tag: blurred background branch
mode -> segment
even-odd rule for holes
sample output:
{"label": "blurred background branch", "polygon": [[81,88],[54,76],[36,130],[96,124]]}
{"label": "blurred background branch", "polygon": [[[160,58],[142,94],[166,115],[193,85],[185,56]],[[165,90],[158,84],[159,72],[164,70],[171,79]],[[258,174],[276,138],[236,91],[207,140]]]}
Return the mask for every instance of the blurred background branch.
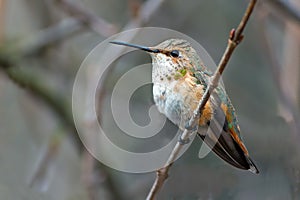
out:
{"label": "blurred background branch", "polygon": [[284,0],[268,0],[263,3],[265,3],[269,6],[270,6],[272,10],[274,10],[275,13],[279,13],[279,14],[284,16],[295,22],[300,26],[300,13],[298,7],[294,5],[296,3],[292,1],[292,2]]}
{"label": "blurred background branch", "polygon": [[73,35],[78,34],[79,32],[84,30],[82,24],[77,19],[73,18],[66,18],[56,24],[55,24],[36,33],[32,36],[29,36],[29,37],[22,40],[17,48],[18,48],[21,53],[25,56],[31,56],[40,52],[51,45],[61,42],[64,40],[68,39]]}
{"label": "blurred background branch", "polygon": [[[270,62],[270,70],[274,80],[274,82],[278,91],[278,112],[285,120],[289,126],[289,129],[292,135],[293,140],[297,143],[300,141],[300,136],[299,132],[300,128],[299,101],[299,91],[300,59],[300,2],[296,0],[288,1],[266,1],[266,6],[260,7],[258,15],[259,31],[260,29],[261,38],[260,42],[266,51],[266,54]],[[283,49],[279,57],[276,48],[276,43],[271,36],[271,32],[268,26],[268,21],[278,14],[276,13],[280,13],[282,18],[276,17],[277,20],[283,22],[283,34],[284,36],[282,42]],[[299,171],[294,169],[299,168],[299,163],[290,162],[291,169],[289,170],[294,184],[291,183],[292,199],[299,199],[300,195],[299,194],[300,190],[299,185]],[[299,147],[297,144],[295,148],[298,153],[299,151]],[[267,7],[269,5],[271,9]]]}
{"label": "blurred background branch", "polygon": [[[260,29],[261,35],[261,43],[267,51],[266,52],[269,58],[270,62],[270,70],[277,88],[279,93],[280,105],[279,110],[281,110],[281,113],[285,119],[290,125],[291,130],[296,140],[300,140],[299,129],[300,131],[300,118],[299,114],[297,110],[297,103],[292,99],[298,99],[294,96],[298,94],[298,88],[293,88],[294,86],[297,87],[297,82],[299,82],[298,77],[299,72],[296,72],[300,69],[296,66],[300,66],[300,64],[294,63],[294,69],[288,69],[288,65],[282,62],[283,68],[280,64],[279,60],[277,60],[276,51],[275,53],[272,40],[269,36],[268,30],[266,30],[267,24],[267,18],[269,17],[269,13],[262,9],[259,12],[258,21]],[[297,49],[294,50],[295,54],[299,53]],[[290,74],[286,76],[288,77],[283,78],[284,74]],[[284,83],[281,81],[285,81],[288,80],[288,83]],[[289,82],[294,79],[294,83]],[[294,59],[293,62],[298,61]],[[294,74],[296,77],[292,78]],[[292,54],[293,58],[296,57]],[[289,60],[288,58],[284,60]],[[287,30],[288,33],[288,27]]]}
{"label": "blurred background branch", "polygon": [[74,1],[68,0],[54,0],[54,1],[58,2],[60,6],[59,7],[66,11],[68,13],[73,16],[83,24],[87,25],[90,29],[103,36],[108,37],[116,33],[117,33],[117,27],[114,25],[109,23],[105,20],[99,17],[83,7],[78,4],[75,4]]}
{"label": "blurred background branch", "polygon": [[77,144],[78,149],[82,151],[82,145],[80,140],[77,135],[72,116],[70,102],[66,99],[64,95],[58,93],[52,89],[51,89],[46,85],[42,85],[43,81],[39,77],[35,76],[30,72],[23,69],[26,67],[9,67],[4,70],[10,78],[14,82],[21,87],[27,90],[35,96],[39,98],[49,105],[52,110],[57,113],[57,117],[61,118],[64,124],[70,129],[72,133],[71,138],[76,139],[75,145]]}
{"label": "blurred background branch", "polygon": [[[16,45],[10,48],[4,47],[0,55],[0,63],[4,68],[4,72],[16,83],[20,86],[28,90],[36,96],[46,102],[58,115],[68,127],[72,128],[72,133],[76,133],[74,124],[70,110],[70,104],[67,99],[63,99],[64,96],[57,93],[46,85],[41,84],[43,81],[26,71],[26,67],[17,67],[22,60],[29,56],[33,56],[40,52],[44,49],[54,44],[70,38],[71,35],[77,34],[84,30],[85,25],[92,30],[101,35],[108,36],[116,32],[116,28],[87,10],[72,2],[63,0],[64,1],[58,1],[64,10],[69,11],[73,18],[67,18],[47,28],[42,30],[30,37],[22,40]],[[97,189],[99,185],[95,178],[95,159],[86,153],[83,154],[83,182],[87,188],[89,199],[97,199]],[[55,143],[50,141],[46,150],[30,182],[32,186],[44,178],[50,164],[57,155],[59,146],[61,145],[61,140],[55,140]],[[142,14],[136,16],[125,26],[124,30],[131,28],[138,27],[150,20],[151,16],[163,1],[148,1],[141,6],[142,12],[136,11]],[[108,171],[101,166],[101,172],[102,176],[106,177],[103,183],[108,185],[107,189],[111,199],[119,199],[118,191],[114,187]],[[82,152],[82,145],[77,134],[73,137],[77,139],[76,143]],[[96,169],[99,171],[99,164]]]}

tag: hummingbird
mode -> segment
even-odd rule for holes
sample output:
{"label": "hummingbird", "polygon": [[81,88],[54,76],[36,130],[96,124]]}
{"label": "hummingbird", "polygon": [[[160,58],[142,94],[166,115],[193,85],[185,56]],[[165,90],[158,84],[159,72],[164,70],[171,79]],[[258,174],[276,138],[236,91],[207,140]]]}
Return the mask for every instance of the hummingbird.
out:
{"label": "hummingbird", "polygon": [[[151,47],[117,41],[112,41],[109,43],[126,46],[138,49],[149,53],[152,59],[152,67],[153,99],[159,111],[182,130],[184,130],[205,91],[208,86],[209,81],[213,74],[202,62],[196,51],[188,41],[180,39],[168,39],[155,46]],[[234,107],[231,102],[222,85],[218,84],[204,108],[198,122],[198,127],[202,128],[197,130],[197,134],[212,150],[219,157],[234,167],[244,170],[248,170],[254,173],[258,174],[259,170],[251,159],[249,153],[240,136],[240,129]],[[201,130],[209,127],[210,132]]]}

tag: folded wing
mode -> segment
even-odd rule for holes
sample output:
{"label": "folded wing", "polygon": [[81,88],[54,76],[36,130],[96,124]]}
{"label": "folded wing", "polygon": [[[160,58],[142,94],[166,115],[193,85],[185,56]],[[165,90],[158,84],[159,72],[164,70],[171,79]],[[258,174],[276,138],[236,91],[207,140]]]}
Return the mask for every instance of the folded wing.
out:
{"label": "folded wing", "polygon": [[234,109],[230,101],[222,87],[217,87],[215,91],[211,96],[211,102],[214,108],[214,114],[208,125],[209,125],[206,133],[198,133],[201,139],[221,158],[228,163],[240,169],[249,170],[254,173],[259,173],[257,168],[249,156],[248,152],[239,135],[239,127],[238,127]]}

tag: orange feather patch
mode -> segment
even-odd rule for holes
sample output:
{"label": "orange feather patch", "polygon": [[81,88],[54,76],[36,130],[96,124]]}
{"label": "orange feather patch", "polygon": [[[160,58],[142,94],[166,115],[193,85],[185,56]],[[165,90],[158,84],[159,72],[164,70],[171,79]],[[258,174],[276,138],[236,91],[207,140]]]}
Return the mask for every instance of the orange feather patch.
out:
{"label": "orange feather patch", "polygon": [[221,106],[221,108],[224,112],[226,116],[226,121],[227,119],[229,131],[232,137],[237,143],[239,145],[246,155],[249,155],[248,151],[245,146],[243,142],[241,140],[239,136],[236,132],[232,124],[233,122],[232,117],[230,111],[228,111],[228,109],[227,105],[226,105],[222,103]]}

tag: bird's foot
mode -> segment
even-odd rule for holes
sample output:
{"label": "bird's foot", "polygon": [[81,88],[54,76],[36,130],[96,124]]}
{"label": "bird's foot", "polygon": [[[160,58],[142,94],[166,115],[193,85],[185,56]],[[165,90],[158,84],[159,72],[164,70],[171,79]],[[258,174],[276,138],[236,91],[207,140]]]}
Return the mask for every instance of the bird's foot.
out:
{"label": "bird's foot", "polygon": [[190,143],[191,139],[190,138],[182,139],[182,134],[180,134],[178,138],[178,142],[182,145],[186,145],[186,144]]}
{"label": "bird's foot", "polygon": [[188,121],[185,125],[185,129],[189,131],[193,131],[191,132],[197,131],[197,127],[198,129],[197,125],[191,125]]}

